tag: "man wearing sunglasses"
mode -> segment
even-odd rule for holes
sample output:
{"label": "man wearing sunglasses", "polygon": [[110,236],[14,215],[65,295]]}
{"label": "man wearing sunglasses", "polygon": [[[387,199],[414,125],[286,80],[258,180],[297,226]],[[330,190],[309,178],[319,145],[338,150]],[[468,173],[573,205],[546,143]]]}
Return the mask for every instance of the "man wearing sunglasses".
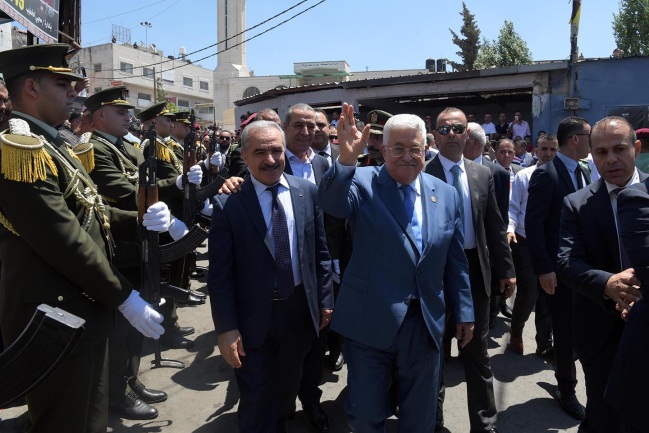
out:
{"label": "man wearing sunglasses", "polygon": [[[459,109],[450,107],[443,110],[438,116],[434,133],[439,152],[427,165],[424,171],[454,186],[460,195],[464,226],[464,251],[469,263],[469,271],[475,318],[475,338],[460,350],[463,357],[467,387],[469,416],[471,431],[481,431],[496,432],[497,414],[493,386],[493,375],[490,367],[487,348],[491,287],[491,257],[499,284],[500,293],[507,298],[514,293],[516,281],[513,263],[507,240],[506,226],[499,210],[494,190],[494,182],[490,169],[464,158],[463,153],[469,134],[466,115]],[[443,425],[444,380],[442,371],[442,380],[438,402],[438,429]]]}

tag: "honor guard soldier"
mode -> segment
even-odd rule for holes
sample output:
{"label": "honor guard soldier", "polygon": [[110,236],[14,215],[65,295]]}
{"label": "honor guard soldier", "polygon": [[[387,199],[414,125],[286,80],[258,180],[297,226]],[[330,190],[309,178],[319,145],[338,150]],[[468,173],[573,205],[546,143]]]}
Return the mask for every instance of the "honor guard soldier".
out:
{"label": "honor guard soldier", "polygon": [[[0,64],[14,107],[7,129],[0,136],[0,258],[4,265],[0,291],[0,317],[4,342],[8,345],[15,341],[29,322],[37,306],[42,303],[61,308],[85,320],[85,329],[76,347],[52,376],[27,394],[26,398],[31,422],[30,432],[102,433],[107,430],[108,389],[105,379],[107,372],[107,340],[113,326],[116,307],[143,335],[158,338],[164,331],[160,324],[162,317],[146,303],[111,263],[114,242],[111,232],[136,240],[136,213],[115,210],[106,205],[83,166],[55,129],[69,117],[76,93],[71,82],[83,79],[69,68],[66,59],[70,47],[66,44],[42,44],[0,52]],[[163,202],[150,206],[142,221],[149,230],[165,231],[169,225],[169,212]]]}
{"label": "honor guard soldier", "polygon": [[[102,198],[112,206],[121,210],[138,211],[137,199],[139,180],[138,166],[145,161],[142,151],[122,136],[127,135],[130,122],[129,110],[134,108],[127,100],[128,90],[122,86],[106,89],[91,95],[84,103],[92,118],[94,129],[92,133],[83,134],[79,143],[74,150],[95,183]],[[115,330],[110,337],[109,362],[109,408],[111,413],[126,419],[149,419],[157,417],[158,411],[148,404],[166,400],[167,394],[161,391],[147,389],[137,378],[143,341],[142,335],[134,330],[128,322],[118,317]],[[140,256],[139,242],[129,242],[117,238],[114,265],[135,287],[141,287]],[[169,232],[174,239],[180,238],[188,230],[182,221],[173,218]]]}
{"label": "honor guard soldier", "polygon": [[[169,112],[166,107],[167,103],[163,101],[153,105],[140,113],[137,117],[143,124],[143,130],[147,131],[152,122],[155,122],[155,129],[158,136],[155,145],[144,140],[141,145],[144,154],[147,158],[150,152],[155,152],[157,159],[156,173],[158,181],[159,199],[168,204],[170,210],[173,215],[182,215],[183,209],[183,149],[178,142],[170,138],[175,118],[174,113]],[[194,347],[194,342],[184,337],[195,332],[194,327],[182,327],[178,325],[177,301],[165,296],[165,303],[161,306],[160,311],[164,317],[165,337],[160,341],[167,347],[188,349]],[[169,283],[177,287],[188,288],[184,277],[184,258],[171,263],[169,267]],[[200,185],[202,178],[202,170],[199,164],[191,167],[187,175],[188,181],[196,185]],[[162,238],[160,242],[170,242],[172,238]],[[205,296],[197,291],[191,294]]]}
{"label": "honor guard soldier", "polygon": [[381,110],[373,110],[368,113],[367,118],[370,128],[370,134],[367,145],[367,154],[360,155],[358,158],[358,167],[371,166],[380,166],[384,164],[384,160],[381,149],[383,144],[383,128],[388,119],[392,117],[392,114]]}

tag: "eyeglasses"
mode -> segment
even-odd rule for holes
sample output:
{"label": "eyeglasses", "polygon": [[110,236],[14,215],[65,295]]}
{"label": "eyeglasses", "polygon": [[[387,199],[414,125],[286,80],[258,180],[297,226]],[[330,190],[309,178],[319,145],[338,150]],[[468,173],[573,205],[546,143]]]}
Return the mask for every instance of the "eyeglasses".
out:
{"label": "eyeglasses", "polygon": [[592,134],[588,133],[576,133],[571,135],[578,136],[589,136]]}
{"label": "eyeglasses", "polygon": [[457,134],[461,134],[465,132],[466,128],[467,127],[461,124],[455,124],[453,125],[443,125],[436,128],[436,131],[443,136],[448,135],[451,130],[455,133]]}
{"label": "eyeglasses", "polygon": [[338,138],[338,136],[336,135],[329,135],[329,139],[331,140],[334,140]]}
{"label": "eyeglasses", "polygon": [[390,153],[392,157],[398,158],[402,158],[405,154],[407,150],[412,158],[422,158],[422,147],[412,147],[408,149],[401,147],[393,147],[389,149]]}
{"label": "eyeglasses", "polygon": [[231,137],[221,136],[219,136],[218,139],[221,140],[230,141],[231,139]]}

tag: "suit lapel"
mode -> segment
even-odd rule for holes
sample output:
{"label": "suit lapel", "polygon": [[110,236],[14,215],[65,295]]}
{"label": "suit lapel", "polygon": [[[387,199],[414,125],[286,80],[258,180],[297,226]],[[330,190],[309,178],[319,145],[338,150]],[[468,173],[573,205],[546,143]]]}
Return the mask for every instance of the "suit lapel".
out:
{"label": "suit lapel", "polygon": [[292,169],[287,157],[286,159],[286,153],[285,155],[286,161],[285,159],[285,164],[284,173],[288,174],[293,175]]}
{"label": "suit lapel", "polygon": [[[414,250],[419,253],[419,249],[407,215],[405,209],[403,201],[398,191],[396,183],[389,174],[384,165],[379,172],[377,183],[379,194],[386,205],[386,206],[409,239]],[[418,261],[416,257],[412,256],[414,263]]]}
{"label": "suit lapel", "polygon": [[435,188],[430,178],[421,174],[420,175],[421,194],[422,214],[423,217],[422,228],[425,231],[421,234],[425,241],[423,250],[420,261],[428,254],[434,241],[434,237],[438,229],[435,225],[438,223],[437,218],[438,212],[436,211],[437,199],[433,199],[435,192]]}
{"label": "suit lapel", "polygon": [[[294,182],[288,177],[286,177],[288,183],[290,187],[289,191],[290,191],[291,200],[297,235],[298,252],[304,251],[304,230],[301,229],[304,228],[306,221],[304,195],[304,191],[298,184]],[[302,258],[300,253],[300,259],[301,263],[306,263]]]}
{"label": "suit lapel", "polygon": [[252,182],[248,176],[242,185],[242,189],[240,193],[242,196],[242,202],[255,228],[259,235],[264,241],[271,255],[274,257],[274,251],[271,246],[267,228],[259,202],[257,195]]}
{"label": "suit lapel", "polygon": [[425,172],[432,175],[447,184],[446,176],[444,172],[444,169],[438,156],[434,157],[427,165],[425,169]]}
{"label": "suit lapel", "polygon": [[327,170],[329,165],[326,158],[319,155],[315,155],[314,159],[312,160],[312,164],[314,175],[316,185],[319,185],[320,181],[324,174]]}
{"label": "suit lapel", "polygon": [[480,187],[478,175],[477,171],[475,167],[474,163],[464,158],[464,164],[466,168],[466,172],[469,188],[469,194],[471,198],[472,220],[474,227],[477,227],[478,222],[477,220],[479,211],[480,193]]}
{"label": "suit lapel", "polygon": [[616,228],[616,224],[614,214],[611,206],[609,193],[602,179],[595,184],[591,190],[593,197],[593,205],[592,209],[600,209],[600,212],[595,212],[595,218],[597,219],[599,227],[603,228],[602,232],[609,250],[611,251],[616,263],[616,269],[621,269],[619,244],[617,230],[612,230],[612,228]]}
{"label": "suit lapel", "polygon": [[575,187],[569,172],[567,168],[560,158],[555,157],[552,161],[556,170],[558,177],[561,179],[568,190],[570,194],[571,193],[576,191]]}

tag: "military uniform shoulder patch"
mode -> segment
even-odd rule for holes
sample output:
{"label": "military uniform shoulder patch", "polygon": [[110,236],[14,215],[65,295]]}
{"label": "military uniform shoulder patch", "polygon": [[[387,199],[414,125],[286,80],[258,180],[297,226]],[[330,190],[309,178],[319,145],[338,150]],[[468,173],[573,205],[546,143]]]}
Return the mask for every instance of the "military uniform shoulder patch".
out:
{"label": "military uniform shoulder patch", "polygon": [[92,172],[95,166],[94,155],[94,147],[90,140],[92,135],[91,131],[86,133],[82,134],[77,145],[73,149],[75,155],[81,162],[84,167],[88,173]]}
{"label": "military uniform shoulder patch", "polygon": [[47,176],[47,167],[55,176],[59,174],[56,167],[51,157],[44,147],[44,143],[37,137],[32,134],[27,123],[21,119],[10,119],[9,122],[10,129],[0,135],[2,161],[1,162],[0,170],[3,176],[10,180],[26,183],[33,183],[39,180],[44,181]]}

